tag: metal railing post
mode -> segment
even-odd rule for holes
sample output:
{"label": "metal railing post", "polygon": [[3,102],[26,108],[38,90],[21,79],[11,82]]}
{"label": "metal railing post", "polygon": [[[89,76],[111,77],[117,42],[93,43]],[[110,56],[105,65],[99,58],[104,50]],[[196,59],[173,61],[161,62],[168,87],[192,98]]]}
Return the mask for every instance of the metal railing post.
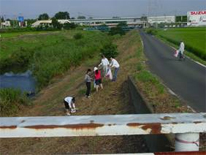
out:
{"label": "metal railing post", "polygon": [[199,133],[181,133],[179,134],[175,134],[175,150],[176,152],[183,151],[199,151]]}

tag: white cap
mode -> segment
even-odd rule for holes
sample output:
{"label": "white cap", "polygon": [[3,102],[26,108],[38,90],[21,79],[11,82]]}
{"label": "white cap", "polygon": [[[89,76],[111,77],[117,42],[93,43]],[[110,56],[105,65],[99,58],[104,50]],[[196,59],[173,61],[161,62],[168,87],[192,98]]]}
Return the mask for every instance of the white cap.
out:
{"label": "white cap", "polygon": [[94,67],[94,71],[98,70],[98,68],[96,67]]}

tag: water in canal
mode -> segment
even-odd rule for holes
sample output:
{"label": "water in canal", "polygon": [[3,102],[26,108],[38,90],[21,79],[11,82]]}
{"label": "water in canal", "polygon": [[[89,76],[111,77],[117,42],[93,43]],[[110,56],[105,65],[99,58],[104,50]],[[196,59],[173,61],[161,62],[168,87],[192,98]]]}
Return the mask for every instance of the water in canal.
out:
{"label": "water in canal", "polygon": [[15,74],[11,72],[10,73],[6,73],[2,75],[0,75],[0,89],[5,88],[14,88],[19,89],[23,92],[25,92],[34,93],[35,91],[35,84],[36,84],[35,80],[32,76],[32,72],[28,70],[24,73]]}

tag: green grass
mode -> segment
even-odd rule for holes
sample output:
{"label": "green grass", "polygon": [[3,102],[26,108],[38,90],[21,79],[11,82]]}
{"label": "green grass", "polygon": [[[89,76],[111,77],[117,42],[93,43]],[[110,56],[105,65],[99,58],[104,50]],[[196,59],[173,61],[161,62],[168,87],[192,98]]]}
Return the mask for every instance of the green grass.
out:
{"label": "green grass", "polygon": [[[49,83],[53,77],[63,74],[66,71],[72,66],[78,66],[81,62],[83,60],[91,58],[95,56],[105,44],[112,41],[112,37],[111,37],[104,33],[99,32],[77,31],[63,31],[55,34],[51,33],[43,35],[35,35],[22,37],[18,37],[10,39],[3,39],[0,46],[1,46],[0,69],[1,73],[8,71],[18,71],[23,68],[32,70],[34,75],[37,80],[38,88],[41,88],[49,84]],[[77,34],[81,34],[81,37],[77,39],[73,38]]]}
{"label": "green grass", "polygon": [[174,44],[177,46],[179,46],[181,40],[184,41],[185,45],[185,48],[187,51],[192,53],[199,57],[205,61],[206,59],[206,28],[171,28],[173,29],[161,30],[157,30],[157,36],[161,37]]}
{"label": "green grass", "polygon": [[21,91],[17,89],[6,88],[4,89],[0,89],[0,116],[8,116],[15,113],[19,110],[21,105],[28,105],[30,103],[28,98],[27,98],[25,94],[21,94]]}
{"label": "green grass", "polygon": [[[0,33],[0,38],[4,38],[2,39],[7,38],[12,38],[21,36],[26,35],[33,35],[37,34],[48,33],[48,31],[39,31],[41,32],[37,31],[32,31],[34,32],[12,32],[4,33]],[[58,31],[51,31],[53,32],[49,32],[49,33],[56,32]]]}

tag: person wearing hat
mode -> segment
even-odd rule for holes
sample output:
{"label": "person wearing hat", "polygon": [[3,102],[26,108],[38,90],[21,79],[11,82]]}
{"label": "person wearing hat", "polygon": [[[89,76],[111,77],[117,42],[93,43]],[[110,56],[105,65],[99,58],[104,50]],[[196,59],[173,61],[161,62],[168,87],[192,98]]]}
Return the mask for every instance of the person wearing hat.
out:
{"label": "person wearing hat", "polygon": [[68,115],[72,115],[69,113],[75,113],[76,112],[75,101],[75,97],[68,97],[70,96],[67,97],[64,99],[64,103],[66,111],[67,116]]}
{"label": "person wearing hat", "polygon": [[102,90],[103,88],[101,77],[101,71],[97,69],[99,68],[95,67],[94,67],[95,81],[96,86],[95,89],[96,87],[96,92],[98,92],[99,86]]}

